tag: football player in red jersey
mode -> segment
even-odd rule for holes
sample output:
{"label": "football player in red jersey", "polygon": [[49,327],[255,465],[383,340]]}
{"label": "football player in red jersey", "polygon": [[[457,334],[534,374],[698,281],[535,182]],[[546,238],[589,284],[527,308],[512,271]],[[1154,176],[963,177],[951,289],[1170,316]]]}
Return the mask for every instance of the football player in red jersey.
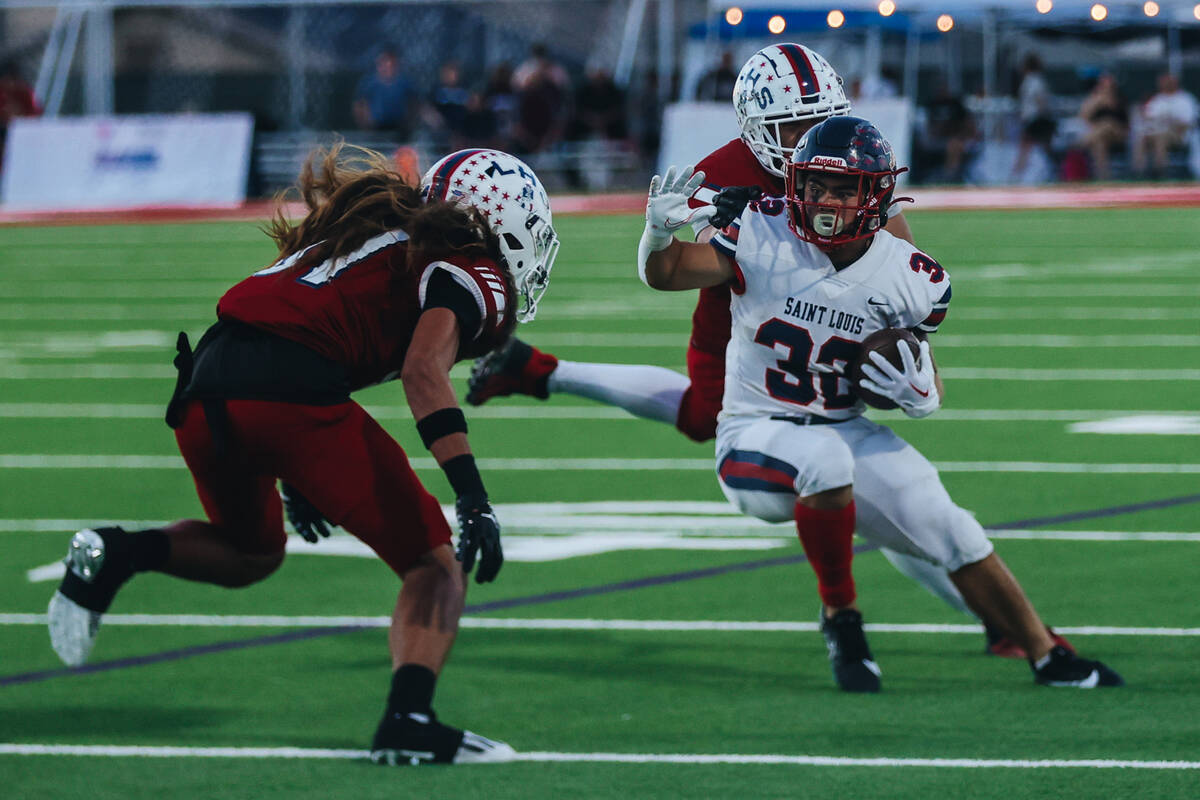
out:
{"label": "football player in red jersey", "polygon": [[[86,662],[102,619],[120,586],[137,572],[151,570],[231,588],[265,579],[283,562],[285,550],[284,512],[309,542],[328,534],[326,521],[341,526],[370,546],[403,580],[388,636],[394,671],[386,712],[372,741],[371,758],[380,763],[508,761],[512,747],[438,722],[432,706],[435,683],[457,632],[468,572],[480,583],[494,580],[503,563],[499,527],[467,441],[467,426],[447,373],[458,359],[483,355],[507,339],[517,321],[532,319],[558,249],[547,196],[539,180],[523,162],[498,150],[464,150],[446,157],[430,168],[419,189],[404,180],[383,156],[367,151],[347,160],[339,147],[313,155],[300,176],[299,189],[310,211],[295,225],[279,214],[268,230],[280,249],[277,261],[230,288],[217,304],[217,320],[193,351],[180,334],[177,389],[166,414],[208,517],[137,533],[109,526],[77,532],[70,543],[67,573],[49,605],[51,644],[66,664]],[[421,437],[454,488],[460,532],[457,554],[451,547],[451,532],[437,500],[420,484],[402,448],[349,396],[354,390],[399,377]],[[275,480],[283,480],[283,503]]]}
{"label": "football player in red jersey", "polygon": [[[470,405],[480,405],[495,397],[519,393],[545,399],[552,393],[567,393],[618,406],[640,417],[670,423],[698,443],[714,439],[724,388],[726,347],[730,337],[730,287],[723,285],[699,290],[686,357],[688,376],[660,366],[566,362],[516,339],[475,363],[466,400]],[[785,168],[796,144],[806,131],[829,116],[844,116],[851,111],[839,76],[821,55],[803,45],[787,43],[763,47],[744,64],[736,81],[733,101],[741,136],[709,154],[694,167],[705,178],[688,203],[695,210],[709,209],[723,188],[756,186],[766,195],[783,196]],[[908,555],[881,548],[893,566],[962,613],[973,614],[944,570]],[[1025,651],[995,627],[986,624],[987,653],[1023,659]],[[909,223],[898,211],[887,219],[886,231],[914,244]],[[698,242],[707,242],[717,232],[703,215],[692,225]],[[739,195],[743,206],[748,196]]]}

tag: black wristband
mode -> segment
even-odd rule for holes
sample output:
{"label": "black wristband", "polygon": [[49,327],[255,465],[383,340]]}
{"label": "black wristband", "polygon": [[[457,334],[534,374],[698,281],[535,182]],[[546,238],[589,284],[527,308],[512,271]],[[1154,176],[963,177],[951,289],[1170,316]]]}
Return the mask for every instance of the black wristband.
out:
{"label": "black wristband", "polygon": [[473,456],[469,454],[464,454],[450,459],[441,465],[450,484],[458,497],[473,493],[487,496]]}
{"label": "black wristband", "polygon": [[446,407],[431,413],[416,422],[416,427],[425,447],[429,449],[435,441],[447,435],[455,433],[467,433],[468,429],[464,414],[460,408],[454,407]]}

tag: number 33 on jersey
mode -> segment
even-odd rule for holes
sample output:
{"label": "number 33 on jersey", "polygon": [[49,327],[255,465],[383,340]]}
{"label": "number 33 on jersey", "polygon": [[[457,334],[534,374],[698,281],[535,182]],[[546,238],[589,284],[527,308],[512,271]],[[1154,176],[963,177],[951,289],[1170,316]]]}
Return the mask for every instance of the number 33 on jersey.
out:
{"label": "number 33 on jersey", "polygon": [[848,419],[862,413],[865,408],[847,379],[833,372],[853,361],[864,338],[885,327],[917,328],[932,334],[944,319],[951,296],[949,275],[936,261],[883,230],[875,235],[866,254],[849,266],[837,271],[827,256],[814,245],[797,241],[781,208],[762,202],[750,205],[740,217],[711,241],[714,247],[734,262],[736,275],[731,306],[733,334],[728,350],[723,416],[812,414],[835,419]]}

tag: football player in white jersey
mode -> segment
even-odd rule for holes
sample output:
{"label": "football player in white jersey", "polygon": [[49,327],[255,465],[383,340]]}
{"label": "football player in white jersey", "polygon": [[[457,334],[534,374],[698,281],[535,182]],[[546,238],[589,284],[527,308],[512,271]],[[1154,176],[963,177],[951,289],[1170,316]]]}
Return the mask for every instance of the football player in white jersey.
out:
{"label": "football player in white jersey", "polygon": [[[686,436],[701,443],[715,438],[724,387],[726,349],[730,336],[730,288],[721,284],[699,290],[686,354],[687,376],[659,366],[562,361],[517,339],[475,363],[469,383],[467,403],[478,406],[493,398],[518,393],[545,399],[551,394],[567,393],[618,406],[635,415],[675,425]],[[782,195],[786,167],[796,143],[809,128],[827,118],[851,113],[840,76],[822,55],[798,43],[778,43],[761,49],[747,60],[738,75],[732,99],[741,135],[704,157],[695,167],[706,175],[689,200],[690,208],[710,207],[719,192],[728,187],[759,187],[767,195]],[[900,571],[961,612],[972,613],[943,568],[885,547],[884,556]],[[1024,659],[1026,653],[993,625],[987,625],[987,653]],[[909,242],[915,241],[904,216],[893,213],[884,224],[888,232]],[[706,242],[717,232],[702,215],[692,225],[697,241]]]}
{"label": "football player in white jersey", "polygon": [[[1085,688],[1123,685],[1121,676],[1100,662],[1084,659],[1055,641],[973,516],[952,502],[932,464],[891,430],[864,417],[859,387],[890,398],[912,418],[936,412],[944,394],[927,338],[943,320],[951,296],[949,275],[934,259],[881,229],[891,212],[898,169],[890,145],[868,120],[838,115],[808,130],[795,149],[785,177],[785,195],[754,200],[708,244],[680,242],[672,232],[716,210],[691,209],[688,200],[705,177],[688,167],[651,180],[643,235],[638,249],[639,277],[656,290],[686,290],[733,282],[731,339],[727,349],[725,390],[717,433],[717,471],[725,496],[744,513],[775,523],[792,519],[816,573],[823,605],[821,619],[839,686],[850,691],[878,691],[880,672],[866,643],[849,565],[855,527],[866,540],[944,567],[968,604],[981,616],[1003,626],[1026,651],[1037,683]],[[888,327],[910,328],[921,342],[917,359],[902,346],[903,370],[874,353],[858,388],[842,374],[870,333]]]}

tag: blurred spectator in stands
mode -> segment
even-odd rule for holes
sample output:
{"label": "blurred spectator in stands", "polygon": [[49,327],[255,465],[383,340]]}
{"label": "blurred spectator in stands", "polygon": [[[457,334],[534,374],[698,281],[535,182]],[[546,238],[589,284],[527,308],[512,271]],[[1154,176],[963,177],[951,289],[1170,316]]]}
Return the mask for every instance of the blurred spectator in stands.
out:
{"label": "blurred spectator in stands", "polygon": [[410,82],[402,73],[396,51],[387,46],[376,56],[374,70],[360,81],[354,104],[354,113],[357,124],[363,129],[394,132],[401,140],[407,140],[411,135],[410,105],[412,90]]}
{"label": "blurred spectator in stands", "polygon": [[1018,88],[1018,109],[1022,128],[1019,151],[1014,169],[1014,179],[1020,182],[1027,182],[1026,172],[1030,165],[1030,156],[1035,151],[1044,156],[1047,166],[1052,162],[1050,146],[1057,127],[1050,107],[1051,93],[1042,72],[1042,61],[1036,54],[1031,53],[1026,55],[1022,63],[1021,76]]}
{"label": "blurred spectator in stands", "polygon": [[433,140],[434,149],[440,152],[461,149],[462,145],[451,144],[456,138],[461,140],[467,103],[470,91],[461,85],[461,69],[458,61],[446,61],[439,67],[438,83],[429,96],[429,103],[422,111],[422,117],[428,128]]}
{"label": "blurred spectator in stands", "polygon": [[611,74],[601,66],[589,66],[584,80],[576,86],[573,96],[573,113],[567,138],[576,143],[579,160],[578,168],[573,166],[568,170],[567,179],[574,185],[584,184],[591,189],[606,189],[611,180],[614,151],[627,146],[628,128],[625,92],[617,86]]}
{"label": "blurred spectator in stands", "polygon": [[530,154],[551,150],[564,136],[569,109],[569,82],[565,68],[550,58],[544,45],[537,43],[532,46],[530,58],[517,67],[513,74],[513,87],[517,96],[517,117],[514,131],[515,145],[519,153]]}
{"label": "blurred spectator in stands", "polygon": [[1129,120],[1127,104],[1119,89],[1115,76],[1110,73],[1102,73],[1080,105],[1079,117],[1086,129],[1079,142],[1090,155],[1092,176],[1101,180],[1111,179],[1110,155],[1113,151],[1128,144]]}
{"label": "blurred spectator in stands", "polygon": [[485,95],[479,91],[471,91],[468,95],[459,127],[451,141],[452,145],[450,149],[457,150],[473,147],[485,147],[504,149],[506,145],[501,140],[497,114],[489,104]]}
{"label": "blurred spectator in stands", "polygon": [[593,139],[624,140],[628,134],[627,114],[625,93],[615,83],[610,73],[601,67],[594,66],[588,68],[585,80],[577,86],[574,92],[573,115],[569,139],[578,140]]}
{"label": "blurred spectator in stands", "polygon": [[725,103],[731,101],[740,65],[735,65],[732,51],[725,50],[721,55],[720,61],[716,67],[702,76],[697,84],[695,99],[699,101],[717,101]]}
{"label": "blurred spectator in stands", "polygon": [[952,92],[947,82],[943,78],[934,98],[925,108],[927,124],[925,141],[920,144],[925,150],[941,151],[942,165],[932,173],[931,180],[935,182],[963,182],[968,154],[979,139],[979,132],[975,119],[967,109],[963,99]]}
{"label": "blurred spectator in stands", "polygon": [[500,149],[508,151],[516,148],[512,145],[517,111],[517,98],[513,85],[513,67],[507,62],[500,62],[491,68],[483,94],[486,107],[495,116],[496,134],[500,142]]}
{"label": "blurred spectator in stands", "polygon": [[545,43],[538,42],[531,45],[529,57],[515,68],[512,75],[512,84],[515,91],[520,92],[534,80],[551,82],[565,90],[569,84],[569,77],[563,66],[551,58]]}
{"label": "blurred spectator in stands", "polygon": [[1196,97],[1181,88],[1177,76],[1171,73],[1164,73],[1158,77],[1158,90],[1146,103],[1141,111],[1137,133],[1133,142],[1133,167],[1140,176],[1146,173],[1147,151],[1153,157],[1152,177],[1161,177],[1165,175],[1170,150],[1189,146],[1197,125],[1198,109]]}
{"label": "blurred spectator in stands", "polygon": [[884,66],[877,75],[868,75],[854,82],[854,101],[873,100],[893,98],[899,96],[897,73],[893,68]]}
{"label": "blurred spectator in stands", "polygon": [[660,100],[658,74],[656,69],[651,68],[642,72],[641,83],[630,85],[630,107],[638,110],[631,120],[634,129],[633,134],[642,157],[652,164],[657,158],[661,137],[663,106]]}
{"label": "blurred spectator in stands", "polygon": [[13,118],[35,116],[40,115],[40,108],[35,98],[32,86],[23,77],[16,61],[7,61],[0,65],[0,169],[2,169],[4,146],[9,125]]}

